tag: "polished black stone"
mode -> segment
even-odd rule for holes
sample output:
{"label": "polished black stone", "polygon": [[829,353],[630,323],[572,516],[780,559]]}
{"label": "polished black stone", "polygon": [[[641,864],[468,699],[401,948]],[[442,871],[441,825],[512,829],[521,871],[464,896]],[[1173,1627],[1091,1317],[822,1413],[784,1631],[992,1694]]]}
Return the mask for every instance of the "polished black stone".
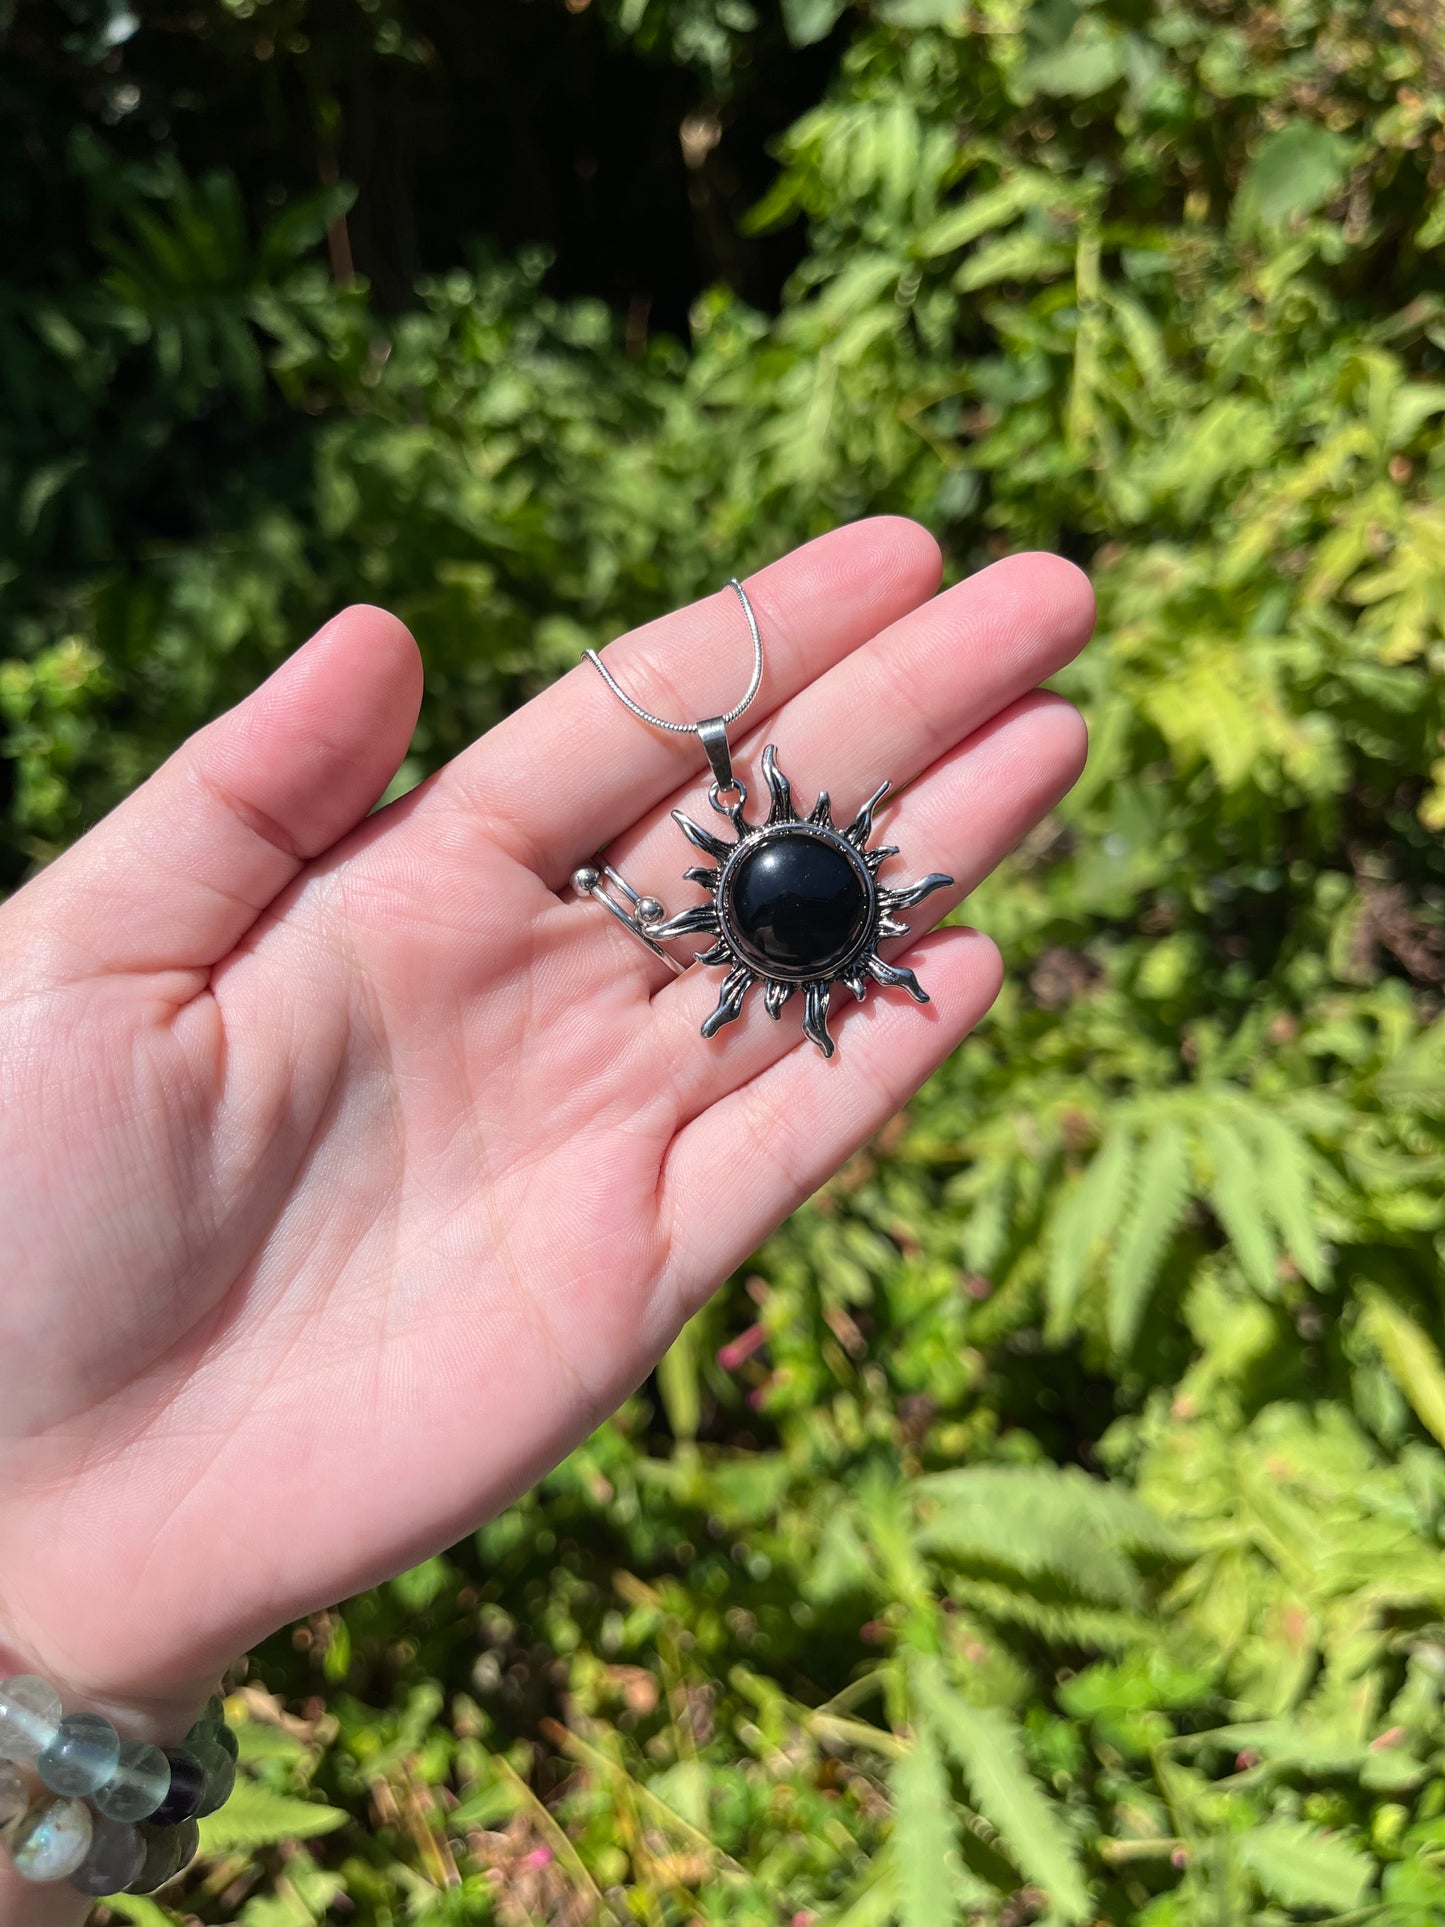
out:
{"label": "polished black stone", "polygon": [[738,953],[765,973],[796,981],[825,977],[854,956],[867,925],[871,897],[863,868],[843,847],[800,828],[744,849],[729,867],[723,910],[729,935]]}
{"label": "polished black stone", "polygon": [[150,1817],[148,1825],[152,1827],[170,1827],[190,1819],[197,1813],[202,1803],[205,1785],[205,1770],[200,1761],[184,1747],[163,1749],[171,1769],[170,1787],[162,1803]]}

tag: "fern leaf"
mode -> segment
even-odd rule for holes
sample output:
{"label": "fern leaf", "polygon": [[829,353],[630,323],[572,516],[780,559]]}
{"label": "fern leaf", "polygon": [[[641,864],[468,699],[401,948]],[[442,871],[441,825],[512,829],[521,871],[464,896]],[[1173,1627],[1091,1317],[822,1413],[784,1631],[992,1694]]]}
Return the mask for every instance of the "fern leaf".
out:
{"label": "fern leaf", "polygon": [[228,1852],[250,1852],[265,1847],[327,1833],[345,1824],[350,1816],[345,1810],[273,1792],[244,1777],[238,1780],[231,1798],[222,1809],[200,1822],[201,1852],[209,1857]]}
{"label": "fern leaf", "polygon": [[874,1856],[864,1885],[842,1912],[832,1917],[827,1927],[885,1927],[896,1915],[898,1908],[898,1876],[890,1842]]}
{"label": "fern leaf", "polygon": [[1373,1861],[1342,1838],[1321,1832],[1305,1823],[1272,1819],[1250,1829],[1238,1838],[1238,1854],[1268,1896],[1289,1908],[1327,1908],[1332,1912],[1346,1912],[1360,1906],[1374,1874]]}
{"label": "fern leaf", "polygon": [[1311,1285],[1319,1285],[1324,1269],[1321,1247],[1314,1221],[1315,1200],[1309,1148],[1297,1131],[1278,1115],[1260,1111],[1250,1122],[1261,1152],[1259,1175],[1263,1201],[1282,1237],[1286,1250],[1301,1274]]}
{"label": "fern leaf", "polygon": [[963,1233],[962,1250],[965,1263],[972,1272],[987,1275],[994,1270],[1005,1249],[1010,1228],[1014,1191],[1012,1168],[1008,1164],[990,1174],[990,1181],[976,1203]]}
{"label": "fern leaf", "polygon": [[896,1824],[892,1838],[898,1890],[898,1915],[903,1927],[942,1927],[959,1919],[956,1868],[961,1864],[956,1817],[944,1764],[932,1727],[922,1718],[917,1722],[915,1742],[896,1764],[889,1779]]}
{"label": "fern leaf", "polygon": [[1111,1235],[1128,1203],[1134,1158],[1133,1135],[1126,1129],[1114,1130],[1052,1219],[1050,1267],[1046,1290],[1049,1338],[1057,1343],[1072,1328],[1076,1306],[1098,1248]]}
{"label": "fern leaf", "polygon": [[1056,1913],[1067,1921],[1083,1920],[1091,1913],[1091,1905],[1072,1841],[1057,1812],[1028,1769],[1017,1724],[996,1709],[972,1705],[949,1687],[936,1660],[921,1657],[914,1663],[920,1690],[925,1693],[945,1746],[963,1772],[978,1811],[993,1825],[1006,1852],[1026,1878],[1048,1891]]}
{"label": "fern leaf", "polygon": [[1216,1114],[1205,1119],[1201,1133],[1212,1169],[1209,1197],[1246,1279],[1263,1297],[1278,1297],[1277,1255],[1272,1226],[1261,1196],[1253,1152],[1232,1125]]}
{"label": "fern leaf", "polygon": [[1365,1293],[1359,1327],[1376,1346],[1390,1376],[1419,1419],[1441,1445],[1445,1445],[1445,1366],[1428,1334],[1381,1291],[1372,1288]]}
{"label": "fern leaf", "polygon": [[1156,1626],[1139,1612],[1077,1603],[1069,1599],[1046,1599],[1035,1592],[986,1579],[970,1577],[968,1589],[968,1609],[996,1623],[1023,1628],[1047,1646],[1080,1647],[1117,1654],[1136,1644],[1147,1649],[1156,1639]]}
{"label": "fern leaf", "polygon": [[104,1904],[109,1912],[121,1920],[132,1923],[134,1927],[175,1927],[176,1917],[151,1898],[133,1895],[119,1894],[107,1898]]}
{"label": "fern leaf", "polygon": [[1167,1119],[1144,1147],[1135,1175],[1132,1206],[1120,1232],[1108,1279],[1108,1322],[1110,1343],[1122,1355],[1130,1351],[1171,1241],[1189,1203],[1191,1175],[1186,1141],[1178,1124]]}
{"label": "fern leaf", "polygon": [[1129,1554],[1141,1550],[1175,1557],[1185,1549],[1175,1535],[1127,1490],[1088,1477],[1076,1468],[983,1466],[923,1478],[914,1488],[923,1502],[937,1501],[937,1510],[926,1515],[917,1535],[920,1546],[965,1563],[983,1564],[1030,1579],[1050,1572],[1078,1596],[1107,1606],[1132,1606],[1138,1599],[1138,1581]]}

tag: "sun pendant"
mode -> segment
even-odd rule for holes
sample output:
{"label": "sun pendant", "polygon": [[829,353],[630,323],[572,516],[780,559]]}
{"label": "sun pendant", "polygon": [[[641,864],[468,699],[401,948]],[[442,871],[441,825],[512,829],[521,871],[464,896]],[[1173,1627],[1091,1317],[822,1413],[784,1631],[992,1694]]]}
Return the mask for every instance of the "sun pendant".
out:
{"label": "sun pendant", "polygon": [[700,1027],[707,1038],[741,1015],[749,989],[762,981],[767,1012],[775,1020],[796,990],[804,994],[803,1031],[828,1058],[836,1048],[826,1025],[833,986],[841,982],[862,1002],[870,979],[884,986],[901,986],[917,1004],[930,1001],[911,970],[885,962],[876,951],[881,940],[907,935],[909,927],[895,915],[954,880],[937,872],[912,885],[893,888],[878,884],[877,869],[898,851],[893,847],[868,848],[874,811],[890,786],[884,782],[843,831],[833,825],[828,794],[823,791],[808,818],[800,818],[771,744],[763,751],[762,768],[772,799],[766,823],[751,827],[744,816],[745,792],[725,804],[714,790],[714,805],[733,823],[737,840],[726,842],[675,810],[672,815],[690,842],[717,865],[690,868],[684,874],[709,892],[708,901],[648,929],[658,941],[705,933],[715,939],[696,961],[728,970],[717,1005]]}

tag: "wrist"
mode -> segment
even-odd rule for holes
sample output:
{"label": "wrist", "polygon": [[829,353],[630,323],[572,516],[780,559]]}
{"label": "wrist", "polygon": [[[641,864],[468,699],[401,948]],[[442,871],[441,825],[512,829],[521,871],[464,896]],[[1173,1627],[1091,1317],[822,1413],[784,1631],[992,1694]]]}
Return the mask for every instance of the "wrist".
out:
{"label": "wrist", "polygon": [[214,1678],[195,1677],[163,1682],[150,1679],[142,1688],[85,1664],[74,1655],[65,1655],[27,1638],[0,1619],[0,1681],[20,1675],[37,1676],[50,1682],[59,1694],[66,1712],[94,1712],[110,1720],[123,1740],[142,1740],[168,1746],[187,1731],[218,1687]]}
{"label": "wrist", "polygon": [[198,1818],[217,1810],[229,1796],[235,1775],[235,1744],[219,1707],[192,1684],[142,1698],[122,1699],[91,1680],[81,1690],[0,1642],[0,1927],[69,1927],[97,1899],[117,1891],[152,1893],[179,1875],[196,1854]]}

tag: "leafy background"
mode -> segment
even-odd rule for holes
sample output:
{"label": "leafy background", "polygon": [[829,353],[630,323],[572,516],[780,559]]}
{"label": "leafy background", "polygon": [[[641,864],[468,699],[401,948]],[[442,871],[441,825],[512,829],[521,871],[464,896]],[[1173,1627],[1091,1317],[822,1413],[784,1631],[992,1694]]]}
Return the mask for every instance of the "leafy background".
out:
{"label": "leafy background", "polygon": [[1439,1353],[1445,1116],[1445,709],[1445,52],[1437,0],[785,0],[192,0],[10,0],[0,52],[0,561],[5,885],[15,884],[347,597],[394,606],[424,643],[429,692],[404,785],[593,644],[840,520],[884,507],[917,515],[943,539],[953,577],[1022,545],[1057,546],[1092,569],[1101,635],[1064,685],[1088,712],[1095,747],[1084,784],[969,907],[1012,966],[998,1009],[910,1109],[728,1283],[640,1395],[522,1503],[446,1556],[279,1636],[254,1655],[232,1698],[248,1774],[182,1889],[108,1917],[298,1927],[313,1923],[834,1923],[1438,1924],[1445,1915],[1445,1374]]}

